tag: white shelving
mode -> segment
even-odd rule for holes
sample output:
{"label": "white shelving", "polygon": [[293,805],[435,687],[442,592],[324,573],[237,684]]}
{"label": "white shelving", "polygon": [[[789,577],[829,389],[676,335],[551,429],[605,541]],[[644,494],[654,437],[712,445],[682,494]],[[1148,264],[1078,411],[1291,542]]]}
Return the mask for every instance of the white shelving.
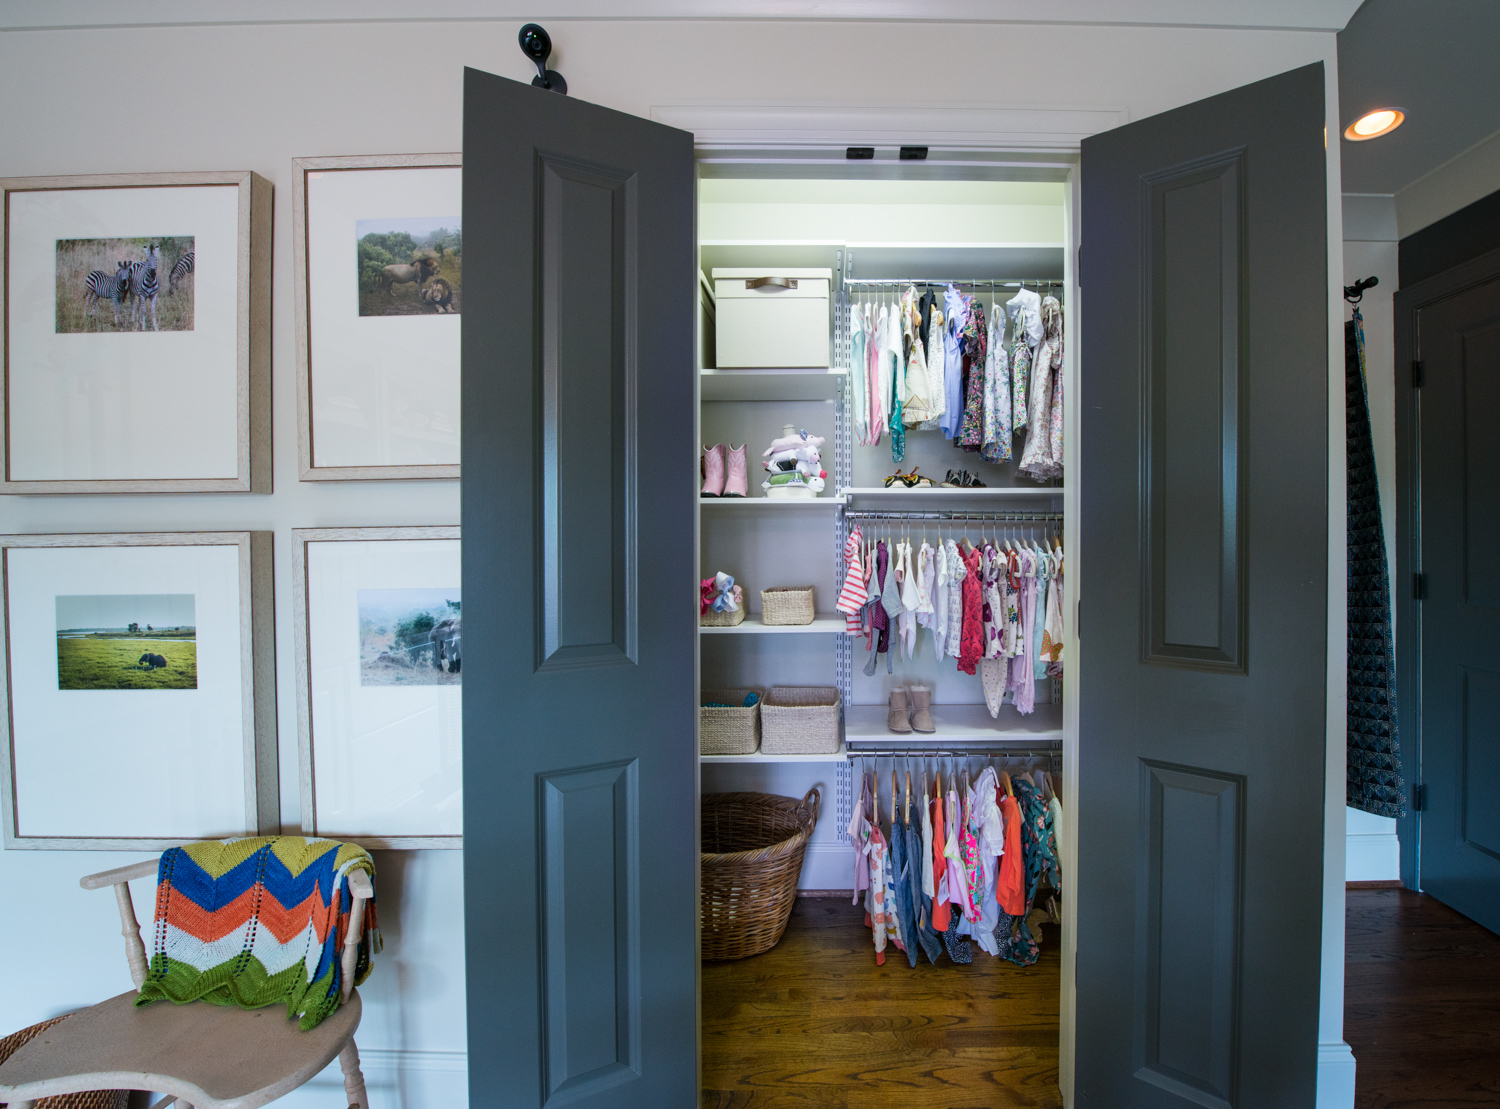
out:
{"label": "white shelving", "polygon": [[765,625],[758,616],[747,615],[745,621],[738,625],[723,627],[699,627],[702,634],[828,634],[844,632],[846,627],[844,615],[833,616],[825,615],[816,616],[812,624],[802,625]]}
{"label": "white shelving", "polygon": [[942,503],[961,500],[969,502],[999,502],[1045,498],[1060,498],[1065,494],[1062,486],[1034,486],[969,488],[921,487],[909,489],[898,484],[892,487],[854,487],[841,489],[838,495],[850,499],[857,498],[863,501],[901,502],[928,501]]}
{"label": "white shelving", "polygon": [[700,396],[703,401],[833,401],[841,394],[848,371],[844,369],[725,370],[701,369],[700,374]]}
{"label": "white shelving", "polygon": [[901,747],[947,743],[992,744],[1012,742],[1018,746],[1044,741],[1054,741],[1063,739],[1062,706],[1038,703],[1033,714],[1022,716],[1009,704],[1002,706],[999,718],[993,720],[984,704],[934,705],[931,710],[936,733],[892,733],[887,726],[887,705],[857,705],[846,708],[846,739],[864,745],[886,744]]}
{"label": "white shelving", "polygon": [[842,747],[838,752],[830,754],[787,754],[783,755],[767,754],[758,751],[747,755],[700,755],[700,762],[707,763],[769,764],[776,763],[820,763],[825,764],[841,762],[847,757]]}
{"label": "white shelving", "polygon": [[839,498],[824,496],[809,498],[771,498],[763,496],[752,496],[747,498],[731,497],[700,497],[700,505],[719,509],[730,508],[740,510],[767,508],[777,510],[799,510],[839,508],[843,503]]}

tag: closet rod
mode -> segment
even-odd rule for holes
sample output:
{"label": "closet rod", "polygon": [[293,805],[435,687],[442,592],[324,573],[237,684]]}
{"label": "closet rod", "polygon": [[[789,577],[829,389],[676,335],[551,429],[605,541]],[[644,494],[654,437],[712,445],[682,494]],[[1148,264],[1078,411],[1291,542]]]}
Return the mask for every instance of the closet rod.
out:
{"label": "closet rod", "polygon": [[1060,756],[1062,752],[1061,740],[1050,744],[1034,744],[1024,747],[1008,747],[982,746],[964,747],[951,745],[923,747],[912,746],[902,747],[846,747],[846,757],[851,761],[860,758],[881,756],[901,758],[939,757],[988,758],[1036,758]]}
{"label": "closet rod", "polygon": [[986,287],[1028,285],[1054,287],[1063,287],[1064,282],[1057,279],[1011,278],[972,280],[902,278],[890,279],[873,279],[843,278],[843,284],[847,286],[865,286],[908,285],[941,286],[947,285],[966,286],[975,288]]}
{"label": "closet rod", "polygon": [[1021,512],[971,513],[944,511],[916,512],[861,510],[846,510],[843,514],[844,519],[877,520],[883,519],[908,520],[995,522],[1007,523],[1012,522],[1063,522],[1065,517],[1063,513],[1033,513]]}

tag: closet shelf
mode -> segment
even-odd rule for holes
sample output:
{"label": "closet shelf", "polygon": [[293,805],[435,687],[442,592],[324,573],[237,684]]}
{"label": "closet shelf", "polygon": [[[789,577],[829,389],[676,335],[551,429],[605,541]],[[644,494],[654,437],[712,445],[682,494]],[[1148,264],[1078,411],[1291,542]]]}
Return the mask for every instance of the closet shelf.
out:
{"label": "closet shelf", "polygon": [[937,732],[927,735],[918,733],[898,734],[890,732],[887,726],[888,705],[855,705],[846,709],[846,738],[863,746],[911,747],[920,745],[969,742],[977,744],[1013,741],[1019,746],[1046,740],[1061,740],[1063,736],[1062,705],[1037,704],[1032,714],[1023,717],[1009,704],[1002,706],[998,719],[992,719],[984,704],[933,705],[931,712]]}
{"label": "closet shelf", "polygon": [[767,370],[753,369],[731,370],[701,369],[700,374],[700,398],[704,401],[833,401],[841,395],[848,372],[844,369],[781,369]]}
{"label": "closet shelf", "polygon": [[731,497],[700,497],[700,505],[719,509],[734,508],[742,511],[751,509],[766,508],[777,510],[799,510],[826,508],[842,508],[843,502],[839,497],[823,496],[802,499],[796,498],[773,498],[753,495],[745,498]]}
{"label": "closet shelf", "polygon": [[744,622],[736,626],[700,627],[701,634],[729,634],[733,635],[756,634],[823,634],[844,632],[846,627],[844,615],[818,615],[810,625],[764,625],[759,616],[747,615]]}
{"label": "closet shelf", "polygon": [[752,754],[738,755],[700,755],[700,763],[730,763],[753,764],[795,763],[819,763],[826,764],[842,762],[847,756],[841,745],[840,751],[830,754],[768,754],[758,751]]}
{"label": "closet shelf", "polygon": [[1039,498],[1062,497],[1065,489],[1060,486],[1028,486],[972,488],[944,488],[940,487],[908,488],[898,485],[894,487],[847,487],[839,491],[840,496],[849,499],[892,501],[948,501],[953,500],[978,501],[1033,500]]}

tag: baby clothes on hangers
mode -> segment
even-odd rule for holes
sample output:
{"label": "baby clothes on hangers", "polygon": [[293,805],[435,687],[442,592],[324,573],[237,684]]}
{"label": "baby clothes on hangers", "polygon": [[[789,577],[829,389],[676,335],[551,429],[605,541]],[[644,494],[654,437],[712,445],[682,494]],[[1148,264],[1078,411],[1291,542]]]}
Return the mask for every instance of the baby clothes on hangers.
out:
{"label": "baby clothes on hangers", "polygon": [[1064,632],[1062,620],[1064,579],[1061,564],[1061,556],[1056,556],[1056,564],[1048,593],[1040,653],[1047,661],[1046,672],[1049,677],[1060,677],[1062,672],[1063,640]]}
{"label": "baby clothes on hangers", "polygon": [[889,648],[890,621],[884,602],[884,592],[888,582],[893,582],[894,576],[890,566],[890,554],[884,541],[877,541],[876,546],[874,588],[871,592],[872,602],[870,607],[872,638],[870,656],[864,669],[865,675],[874,675],[879,655],[887,652]]}
{"label": "baby clothes on hangers", "polygon": [[984,315],[980,304],[974,297],[965,297],[967,313],[961,335],[962,365],[965,410],[960,424],[957,444],[966,450],[977,452],[982,447],[985,386],[985,360],[987,349]]}
{"label": "baby clothes on hangers", "polygon": [[914,660],[918,617],[917,611],[919,602],[918,580],[912,556],[912,547],[909,540],[901,543],[902,559],[902,591],[901,598],[902,608],[900,626],[903,648],[903,661]]}
{"label": "baby clothes on hangers", "polygon": [[932,614],[929,626],[937,660],[941,662],[945,656],[948,633],[949,613],[949,596],[950,574],[946,548],[940,536],[931,556],[933,572],[932,601]]}
{"label": "baby clothes on hangers", "polygon": [[889,937],[891,907],[888,901],[886,873],[889,868],[886,852],[886,842],[877,821],[871,824],[869,883],[867,905],[867,913],[871,927],[877,965],[883,965],[885,961],[884,953]]}
{"label": "baby clothes on hangers", "polygon": [[1062,341],[1060,308],[1057,299],[1049,295],[1042,302],[1043,337],[1035,352],[1031,374],[1027,440],[1020,465],[1020,472],[1040,482],[1060,475],[1060,466],[1054,471],[1051,455],[1053,372],[1060,374],[1062,367]]}
{"label": "baby clothes on hangers", "polygon": [[1005,305],[1012,324],[1013,342],[1011,356],[1012,428],[1018,432],[1027,428],[1029,417],[1029,382],[1031,373],[1032,353],[1041,340],[1040,299],[1037,294],[1023,288]]}
{"label": "baby clothes on hangers", "polygon": [[1052,559],[1044,552],[1036,553],[1036,567],[1037,593],[1035,623],[1036,631],[1039,638],[1037,650],[1033,654],[1033,678],[1038,681],[1046,679],[1047,660],[1043,652],[1045,644],[1045,622],[1048,599],[1051,592],[1051,579]]}
{"label": "baby clothes on hangers", "polygon": [[1009,682],[1015,707],[1023,716],[1034,711],[1034,680],[1033,676],[1035,651],[1034,634],[1035,602],[1036,598],[1035,554],[1022,548],[1017,554],[1020,567],[1019,586],[1019,623],[1022,641],[1018,653],[1012,661]]}
{"label": "baby clothes on hangers", "polygon": [[944,819],[944,800],[940,792],[934,787],[933,795],[927,802],[931,812],[932,832],[932,867],[934,889],[931,922],[934,930],[940,934],[947,931],[951,911],[950,906],[951,902],[947,873],[948,862],[946,852],[947,843]]}
{"label": "baby clothes on hangers", "polygon": [[1007,356],[1002,344],[1005,328],[1003,313],[993,313],[991,317],[985,372],[983,433],[980,455],[983,460],[993,463],[1008,461],[1012,456],[1012,424],[1010,376]]}
{"label": "baby clothes on hangers", "polygon": [[929,418],[918,426],[923,430],[938,429],[947,410],[944,338],[944,315],[935,295],[930,290],[923,299],[924,328],[922,338],[927,375],[930,410]]}
{"label": "baby clothes on hangers", "polygon": [[869,817],[871,794],[869,777],[861,773],[858,797],[847,831],[853,852],[854,883],[852,904],[859,904],[869,888],[870,821]]}
{"label": "baby clothes on hangers", "polygon": [[870,599],[864,583],[865,574],[861,553],[863,541],[862,531],[856,525],[848,534],[844,547],[844,556],[846,564],[846,575],[836,603],[836,610],[846,615],[846,634],[853,636],[862,633],[861,611]]}
{"label": "baby clothes on hangers", "polygon": [[906,395],[903,401],[903,421],[906,427],[920,426],[928,420],[932,413],[932,396],[925,349],[920,336],[922,319],[918,306],[918,298],[914,287],[908,287],[902,301],[903,342],[907,352],[905,383]]}
{"label": "baby clothes on hangers", "polygon": [[864,382],[864,370],[866,363],[867,323],[860,304],[851,304],[850,309],[851,371],[856,375],[851,392],[852,399],[851,410],[852,432],[855,442],[864,445],[868,441],[869,400],[868,389]]}
{"label": "baby clothes on hangers", "polygon": [[963,582],[969,572],[955,540],[950,539],[945,543],[949,572],[949,595],[946,649],[948,657],[958,659],[961,649],[963,614]]}
{"label": "baby clothes on hangers", "polygon": [[866,306],[867,326],[866,359],[864,380],[867,393],[867,436],[862,445],[871,446],[878,445],[884,430],[886,409],[881,374],[882,363],[881,350],[885,320],[885,309],[867,302]]}
{"label": "baby clothes on hangers", "polygon": [[962,355],[959,342],[959,336],[963,326],[966,309],[963,296],[956,287],[950,284],[944,292],[944,325],[943,329],[945,409],[939,421],[939,428],[947,439],[957,438],[959,424],[963,416],[962,369]]}
{"label": "baby clothes on hangers", "polygon": [[936,578],[936,570],[933,558],[934,551],[924,539],[918,553],[916,567],[917,604],[916,609],[918,626],[932,628],[934,615],[936,611],[933,595]]}
{"label": "baby clothes on hangers", "polygon": [[958,668],[965,673],[972,675],[976,672],[976,664],[983,654],[983,633],[981,615],[982,582],[980,553],[973,548],[962,554],[966,572],[962,584],[962,624]]}

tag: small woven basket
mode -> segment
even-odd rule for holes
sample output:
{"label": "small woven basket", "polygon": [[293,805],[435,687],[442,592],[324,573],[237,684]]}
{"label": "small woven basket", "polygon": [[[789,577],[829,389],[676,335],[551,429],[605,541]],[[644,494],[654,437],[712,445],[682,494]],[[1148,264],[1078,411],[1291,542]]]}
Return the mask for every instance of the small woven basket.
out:
{"label": "small woven basket", "polygon": [[707,627],[723,627],[736,626],[744,622],[746,606],[742,601],[734,612],[718,612],[711,610],[700,613],[700,626]]}
{"label": "small woven basket", "polygon": [[761,590],[762,620],[766,626],[791,626],[811,624],[815,619],[814,590],[812,586],[800,587],[780,587]]}
{"label": "small woven basket", "polygon": [[[35,1109],[126,1109],[129,1097],[129,1090],[95,1090],[40,1098],[34,1102]],[[5,1062],[10,1056],[37,1036],[66,1019],[65,1015],[26,1028],[0,1039],[0,1063]]]}
{"label": "small woven basket", "polygon": [[815,786],[801,800],[754,792],[707,794],[701,800],[701,831],[702,841],[700,911],[701,957],[705,960],[740,959],[770,950],[783,936],[794,902],[806,844],[815,827],[821,793]]}
{"label": "small woven basket", "polygon": [[778,686],[771,689],[763,699],[761,723],[761,750],[767,754],[832,754],[839,750],[840,697],[836,687],[802,687]]}
{"label": "small woven basket", "polygon": [[758,690],[744,689],[703,690],[700,700],[704,702],[715,702],[729,707],[718,707],[705,704],[700,706],[700,753],[704,755],[739,754],[752,754],[758,749],[760,740],[760,702],[747,708],[742,705],[747,695]]}

